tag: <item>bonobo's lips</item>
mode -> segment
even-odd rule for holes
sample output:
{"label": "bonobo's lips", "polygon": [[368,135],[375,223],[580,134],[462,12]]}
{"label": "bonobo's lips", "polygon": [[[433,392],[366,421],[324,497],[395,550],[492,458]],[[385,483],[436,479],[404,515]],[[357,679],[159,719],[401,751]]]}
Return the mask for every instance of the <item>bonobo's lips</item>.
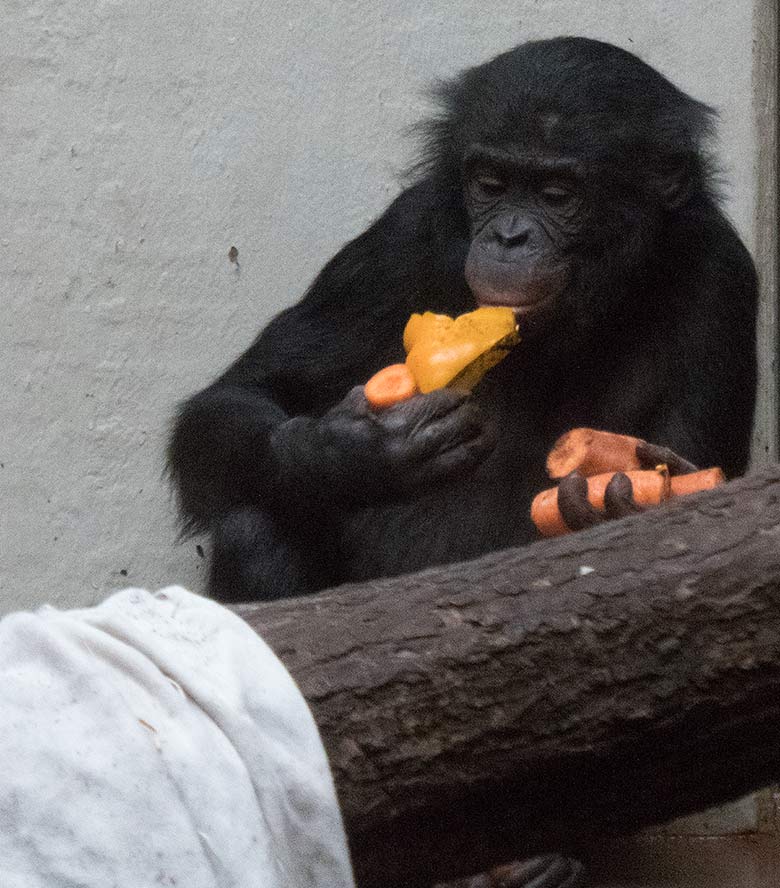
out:
{"label": "bonobo's lips", "polygon": [[541,294],[532,299],[527,298],[527,294],[509,293],[493,291],[474,293],[477,304],[481,307],[504,307],[511,308],[517,317],[524,316],[539,311],[554,300],[555,296],[551,293]]}
{"label": "bonobo's lips", "polygon": [[554,302],[559,292],[557,288],[549,287],[536,287],[522,290],[498,288],[485,283],[473,284],[469,282],[477,304],[482,307],[506,307],[511,308],[518,319],[540,314]]}
{"label": "bonobo's lips", "polygon": [[483,306],[496,306],[512,308],[517,317],[526,317],[540,312],[549,306],[565,288],[569,276],[566,269],[556,269],[540,275],[524,273],[516,268],[506,268],[509,263],[497,266],[493,263],[473,262],[469,256],[465,271],[466,279],[478,305]]}

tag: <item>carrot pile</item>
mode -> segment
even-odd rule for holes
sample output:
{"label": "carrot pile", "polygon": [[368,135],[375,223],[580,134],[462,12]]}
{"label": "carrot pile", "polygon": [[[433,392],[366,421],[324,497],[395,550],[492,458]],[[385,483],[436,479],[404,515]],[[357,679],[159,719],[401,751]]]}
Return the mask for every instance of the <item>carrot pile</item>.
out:
{"label": "carrot pile", "polygon": [[[579,471],[587,480],[587,499],[595,509],[604,510],[604,494],[607,486],[616,472],[624,472],[632,483],[634,501],[639,505],[656,505],[670,498],[689,494],[713,488],[726,481],[723,471],[716,467],[670,477],[668,469],[664,464],[650,470],[642,468],[642,463],[637,454],[637,446],[645,443],[634,437],[579,427],[567,433],[557,440],[547,459],[547,470],[552,479],[559,480],[573,471]],[[556,536],[569,533],[558,506],[558,487],[553,487],[539,493],[532,502],[531,517],[542,536]]]}
{"label": "carrot pile", "polygon": [[483,307],[455,318],[431,312],[411,315],[403,332],[403,344],[407,355],[405,363],[391,365],[378,371],[365,385],[365,396],[374,409],[381,410],[407,399],[418,393],[427,393],[436,389],[448,387],[470,392],[488,370],[504,358],[519,340],[514,312],[507,307]]}

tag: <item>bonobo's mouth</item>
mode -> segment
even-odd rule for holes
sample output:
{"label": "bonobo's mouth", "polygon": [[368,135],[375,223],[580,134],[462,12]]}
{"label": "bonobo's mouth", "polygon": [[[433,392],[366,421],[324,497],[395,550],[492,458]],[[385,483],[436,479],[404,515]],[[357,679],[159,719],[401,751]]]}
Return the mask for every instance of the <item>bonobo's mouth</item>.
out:
{"label": "bonobo's mouth", "polygon": [[551,269],[544,274],[529,274],[524,270],[513,269],[513,274],[508,274],[506,268],[481,262],[477,260],[467,261],[465,272],[466,279],[478,306],[510,307],[518,319],[527,319],[531,316],[546,314],[561,292],[565,289],[569,276],[566,268]]}
{"label": "bonobo's mouth", "polygon": [[514,313],[515,319],[522,328],[533,318],[545,316],[556,299],[557,293],[546,288],[519,292],[515,290],[509,291],[488,286],[478,289],[472,288],[476,303],[480,307],[495,307],[510,308]]}

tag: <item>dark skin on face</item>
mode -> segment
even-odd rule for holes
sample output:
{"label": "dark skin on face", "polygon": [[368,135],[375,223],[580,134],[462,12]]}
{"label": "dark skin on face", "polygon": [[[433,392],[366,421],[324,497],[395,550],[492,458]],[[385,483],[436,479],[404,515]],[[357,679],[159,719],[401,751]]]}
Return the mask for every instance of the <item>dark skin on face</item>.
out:
{"label": "dark skin on face", "polygon": [[[437,92],[443,110],[423,130],[424,154],[413,181],[379,219],[328,262],[301,300],[277,316],[215,382],[183,403],[175,419],[168,458],[186,529],[210,532],[212,543],[210,593],[221,600],[248,600],[302,594],[343,582],[391,575],[467,558],[537,539],[528,511],[533,496],[548,485],[544,457],[558,436],[577,425],[599,428],[647,440],[702,467],[720,465],[729,476],[741,473],[747,464],[755,389],[756,278],[751,259],[717,204],[705,145],[714,114],[631,54],[597,41],[562,38],[523,45],[455,78]],[[468,396],[445,390],[419,396],[379,413],[368,408],[361,386],[377,369],[403,359],[402,332],[410,313],[429,310],[453,315],[496,303],[514,308],[523,340]],[[606,517],[586,507],[580,478],[562,482],[563,519],[575,530]],[[607,498],[609,518],[636,510],[625,478],[617,478]]]}
{"label": "dark skin on face", "polygon": [[471,225],[471,243],[465,266],[465,277],[479,305],[499,305],[512,307],[525,328],[524,321],[537,318],[553,305],[570,280],[567,256],[582,224],[582,191],[576,176],[576,162],[558,158],[522,158],[509,152],[474,146],[465,158],[464,201]]}

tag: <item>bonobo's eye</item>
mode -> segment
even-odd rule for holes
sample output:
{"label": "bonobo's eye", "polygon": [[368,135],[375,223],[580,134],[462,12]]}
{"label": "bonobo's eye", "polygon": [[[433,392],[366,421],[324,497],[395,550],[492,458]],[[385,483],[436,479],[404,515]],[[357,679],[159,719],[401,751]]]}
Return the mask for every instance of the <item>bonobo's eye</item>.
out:
{"label": "bonobo's eye", "polygon": [[576,192],[572,186],[564,183],[549,183],[542,187],[540,193],[542,200],[547,204],[554,207],[564,207],[573,201],[576,196]]}
{"label": "bonobo's eye", "polygon": [[474,174],[470,181],[470,189],[473,195],[477,199],[493,199],[501,196],[506,190],[506,184],[499,176],[492,173],[484,172]]}

